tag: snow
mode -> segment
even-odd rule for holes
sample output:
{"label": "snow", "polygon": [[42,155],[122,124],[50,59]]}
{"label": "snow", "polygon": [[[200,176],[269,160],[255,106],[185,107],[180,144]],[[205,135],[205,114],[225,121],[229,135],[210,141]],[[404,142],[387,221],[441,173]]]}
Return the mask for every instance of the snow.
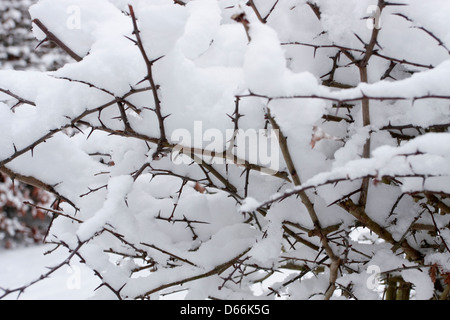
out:
{"label": "snow", "polygon": [[[30,13],[33,17],[38,19],[59,38],[64,40],[67,46],[80,56],[83,57],[90,51],[91,45],[97,41],[104,41],[105,34],[115,34],[110,31],[124,31],[116,27],[123,27],[125,18],[118,9],[106,0],[101,0],[93,2],[88,0],[63,0],[55,3],[51,0],[46,0],[38,3],[30,8]],[[34,25],[33,31],[37,39],[41,40],[45,38],[45,34],[40,29]],[[78,24],[74,20],[79,19]],[[77,10],[70,10],[71,8]]]}
{"label": "snow", "polygon": [[[70,266],[66,265],[57,270],[48,278],[38,282],[27,289],[18,298],[16,294],[12,294],[6,297],[6,299],[36,300],[85,300],[91,298],[95,289],[101,282],[85,264],[80,263],[78,258],[74,257],[71,262]],[[48,251],[55,247],[52,245],[41,245],[23,248],[19,248],[12,250],[4,250],[0,251],[0,288],[11,289],[21,287],[37,279],[42,275],[49,271],[48,267],[56,266],[66,259],[68,255],[67,249],[61,248],[51,254],[43,255]]]}
{"label": "snow", "polygon": [[218,2],[213,0],[198,0],[200,1],[188,2],[187,7],[189,16],[184,29],[184,35],[182,39],[180,39],[180,45],[186,57],[193,60],[199,57],[208,50],[212,40],[214,39],[220,27],[221,13]]}
{"label": "snow", "polygon": [[433,297],[434,289],[434,285],[430,277],[426,272],[417,270],[402,270],[401,274],[404,280],[411,283],[415,286],[415,293],[412,299],[423,300],[428,300]]}
{"label": "snow", "polygon": [[252,212],[257,209],[260,205],[260,204],[256,199],[249,197],[247,197],[244,201],[240,208],[240,211],[243,212]]}
{"label": "snow", "polygon": [[137,17],[140,21],[139,28],[141,30],[143,43],[145,43],[146,51],[149,52],[149,59],[153,60],[168,54],[176,44],[179,38],[184,34],[185,26],[188,17],[183,7],[166,4],[167,5],[146,5],[142,4],[142,7],[137,7]]}
{"label": "snow", "polygon": [[[383,13],[378,40],[367,67],[369,82],[361,83],[359,60],[373,34],[367,19],[373,0],[314,1],[320,8],[320,20],[311,9],[312,2],[290,0],[271,3],[254,0],[261,16],[243,1],[192,0],[183,6],[168,0],[131,0],[138,21],[131,20],[127,1],[43,0],[30,8],[31,16],[45,24],[57,37],[82,58],[51,72],[0,71],[0,125],[0,162],[12,171],[41,181],[71,203],[63,203],[59,209],[74,219],[59,215],[53,222],[48,240],[75,248],[82,243],[79,253],[85,258],[87,267],[101,275],[106,285],[94,293],[97,298],[135,298],[159,288],[164,289],[183,283],[182,289],[194,288],[190,297],[254,297],[253,276],[279,270],[288,261],[311,272],[330,249],[356,273],[339,273],[338,283],[346,286],[352,283],[357,297],[371,299],[379,295],[366,284],[372,276],[366,272],[366,263],[378,266],[382,272],[405,266],[401,274],[417,287],[417,299],[429,299],[434,292],[426,273],[419,275],[411,262],[391,250],[393,244],[375,240],[371,244],[349,237],[359,219],[336,204],[350,198],[356,205],[362,179],[370,176],[367,201],[361,209],[395,239],[403,239],[430,260],[446,264],[443,257],[429,255],[409,229],[414,221],[430,223],[418,208],[437,204],[412,196],[429,192],[445,202],[450,191],[450,133],[431,131],[448,130],[450,61],[446,48],[450,40],[445,22],[450,9],[443,1],[433,0],[442,12],[414,0],[406,1],[410,6],[388,6]],[[286,142],[274,156],[279,176],[261,175],[265,168],[250,154],[257,146],[247,147],[245,138],[230,139],[236,126],[265,136],[276,121]],[[213,163],[215,158],[184,155],[190,161],[172,161],[173,143],[219,151],[235,143],[236,155],[244,155],[250,165]],[[291,298],[320,298],[329,285],[330,267],[323,265],[324,271],[285,287],[281,282],[277,288]],[[336,226],[332,248],[322,251],[326,239],[313,236],[318,227],[317,218],[323,228]],[[362,99],[370,104],[370,126],[363,120]],[[233,271],[243,276],[239,283],[224,280]],[[11,109],[14,100],[7,90],[27,100]],[[436,214],[437,225],[446,229],[448,219]],[[420,233],[417,237],[437,242],[430,234]],[[41,41],[45,35],[34,26],[33,33]],[[302,182],[295,186],[290,180],[296,173]],[[370,154],[362,152],[370,137]],[[231,17],[240,13],[246,18],[240,22]],[[299,190],[306,190],[301,200],[295,197]],[[66,275],[66,284],[73,285],[74,278]],[[382,78],[391,64],[391,77]],[[136,21],[141,39],[132,29]],[[442,239],[448,239],[449,233],[442,229]],[[305,195],[313,206],[305,206]],[[5,253],[10,260],[20,257]],[[440,45],[430,33],[442,39]],[[154,292],[152,298],[168,292]],[[326,81],[339,84],[330,88]],[[36,251],[23,251],[35,257]]]}
{"label": "snow", "polygon": [[[347,161],[342,165],[338,165],[329,172],[322,172],[304,183],[302,187],[307,187],[313,185],[319,185],[331,181],[346,178],[352,180],[369,175],[380,177],[392,175],[394,172],[400,175],[415,175],[419,178],[423,175],[433,175],[446,177],[449,173],[450,167],[447,165],[449,160],[447,151],[450,139],[450,135],[447,133],[438,134],[434,133],[429,133],[406,143],[401,147],[382,146],[374,150],[370,159],[359,159]],[[402,190],[407,191],[419,190],[423,188],[423,184],[417,189],[404,186]],[[443,185],[439,184],[436,188],[443,187],[443,191],[449,189]],[[448,177],[443,180],[448,182]]]}

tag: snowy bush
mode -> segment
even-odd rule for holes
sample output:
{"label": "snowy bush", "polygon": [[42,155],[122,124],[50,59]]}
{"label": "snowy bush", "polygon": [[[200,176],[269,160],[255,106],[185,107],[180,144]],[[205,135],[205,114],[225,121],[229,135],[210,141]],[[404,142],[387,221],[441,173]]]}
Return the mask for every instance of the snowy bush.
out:
{"label": "snowy bush", "polygon": [[[248,299],[257,297],[273,299],[427,299],[447,297],[450,286],[450,141],[449,34],[447,23],[450,7],[446,1],[296,0],[273,1],[205,0],[180,1],[160,0],[43,0],[30,8],[36,38],[56,42],[74,61],[53,72],[0,71],[1,105],[0,172],[53,193],[59,201],[59,207],[47,210],[54,218],[46,241],[72,250],[65,263],[76,257],[85,262],[103,282],[94,294],[94,298],[153,299],[182,291],[188,299]],[[25,289],[4,289],[3,297]]]}

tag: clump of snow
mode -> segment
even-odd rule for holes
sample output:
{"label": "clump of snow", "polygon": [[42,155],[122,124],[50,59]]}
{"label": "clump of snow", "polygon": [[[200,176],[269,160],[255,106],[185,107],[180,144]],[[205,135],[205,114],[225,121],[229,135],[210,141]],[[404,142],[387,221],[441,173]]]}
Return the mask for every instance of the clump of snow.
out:
{"label": "clump of snow", "polygon": [[256,210],[260,205],[260,204],[256,199],[249,197],[247,197],[244,201],[239,210],[242,212],[251,212]]}
{"label": "clump of snow", "polygon": [[[282,297],[306,299],[323,298],[334,276],[329,259],[331,250],[341,260],[334,298],[344,298],[337,291],[346,287],[355,298],[372,299],[380,298],[379,280],[368,266],[377,266],[382,275],[393,272],[414,285],[416,299],[430,299],[435,293],[427,274],[415,269],[419,261],[411,262],[400,254],[407,245],[427,262],[436,263],[448,271],[448,256],[426,246],[449,238],[446,214],[450,184],[449,85],[448,34],[443,17],[450,13],[443,1],[433,0],[438,12],[417,1],[404,1],[409,6],[388,6],[383,10],[378,40],[367,64],[368,82],[362,84],[358,60],[362,58],[373,33],[369,8],[374,1],[342,0],[254,2],[256,9],[241,1],[194,0],[181,4],[170,0],[98,1],[40,0],[29,12],[81,58],[53,72],[0,71],[0,123],[4,130],[0,136],[0,169],[16,171],[22,178],[32,177],[66,201],[60,204],[49,233],[48,241],[62,243],[72,249],[82,244],[79,253],[105,284],[94,296],[100,298],[156,298],[180,288],[192,291],[185,296],[199,298],[253,298],[255,283],[289,267],[296,273],[271,286]],[[281,131],[269,156],[271,173],[254,153],[260,151],[260,140],[247,143],[251,136],[268,143],[275,121]],[[138,44],[128,5],[133,5],[142,42]],[[372,234],[364,239],[352,236],[362,223]],[[363,100],[369,102],[370,126],[363,119]],[[190,150],[176,160],[172,156],[180,145]],[[440,239],[420,229],[430,230],[436,224],[440,230]],[[34,25],[34,35],[41,40],[46,36]],[[248,130],[249,135],[233,134],[236,128]],[[362,187],[362,179],[369,179],[368,188]],[[363,152],[370,139],[370,154]],[[247,162],[237,161],[233,156],[242,156]],[[367,202],[359,194],[367,190]],[[403,55],[400,48],[406,46],[410,49]],[[266,287],[260,296],[272,293]],[[345,208],[352,203],[357,212]]]}

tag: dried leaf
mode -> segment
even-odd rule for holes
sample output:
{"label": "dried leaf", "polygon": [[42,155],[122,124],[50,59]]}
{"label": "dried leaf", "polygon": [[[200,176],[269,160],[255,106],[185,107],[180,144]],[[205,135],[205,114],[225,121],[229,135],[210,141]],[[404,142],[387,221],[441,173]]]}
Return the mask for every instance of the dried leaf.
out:
{"label": "dried leaf", "polygon": [[342,141],[342,139],[331,135],[327,133],[321,128],[317,126],[313,126],[313,132],[310,144],[312,148],[314,148],[317,142],[323,139],[325,139],[337,141]]}
{"label": "dried leaf", "polygon": [[436,263],[431,266],[429,271],[430,277],[433,283],[437,282],[436,281],[436,278],[438,270],[438,267]]}
{"label": "dried leaf", "polygon": [[445,284],[449,286],[450,286],[450,273],[444,273],[443,275]]}
{"label": "dried leaf", "polygon": [[201,185],[200,183],[196,182],[194,189],[198,192],[203,194],[204,192],[205,194],[206,188]]}

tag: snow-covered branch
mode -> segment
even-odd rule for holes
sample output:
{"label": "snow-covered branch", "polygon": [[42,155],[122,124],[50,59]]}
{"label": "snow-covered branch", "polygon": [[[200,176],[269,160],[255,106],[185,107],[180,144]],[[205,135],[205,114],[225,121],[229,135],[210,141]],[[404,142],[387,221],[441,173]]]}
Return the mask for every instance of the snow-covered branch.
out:
{"label": "snow-covered branch", "polygon": [[[283,297],[293,299],[323,298],[376,299],[402,297],[439,298],[448,296],[450,184],[449,90],[450,66],[446,17],[450,12],[444,0],[432,0],[432,6],[413,1],[396,2],[360,0],[326,1],[224,1],[210,0],[174,1],[101,1],[43,0],[30,8],[36,39],[54,41],[75,60],[52,72],[0,71],[0,121],[4,132],[0,137],[0,172],[56,194],[58,206],[33,205],[54,216],[45,241],[68,248],[71,254],[59,267],[68,263],[76,254],[102,282],[94,297],[121,299],[152,299],[178,291],[193,299],[239,299]],[[68,17],[68,5],[77,6],[76,15]],[[4,290],[4,295],[25,290],[27,285],[16,290]],[[377,277],[370,277],[374,267]]]}

